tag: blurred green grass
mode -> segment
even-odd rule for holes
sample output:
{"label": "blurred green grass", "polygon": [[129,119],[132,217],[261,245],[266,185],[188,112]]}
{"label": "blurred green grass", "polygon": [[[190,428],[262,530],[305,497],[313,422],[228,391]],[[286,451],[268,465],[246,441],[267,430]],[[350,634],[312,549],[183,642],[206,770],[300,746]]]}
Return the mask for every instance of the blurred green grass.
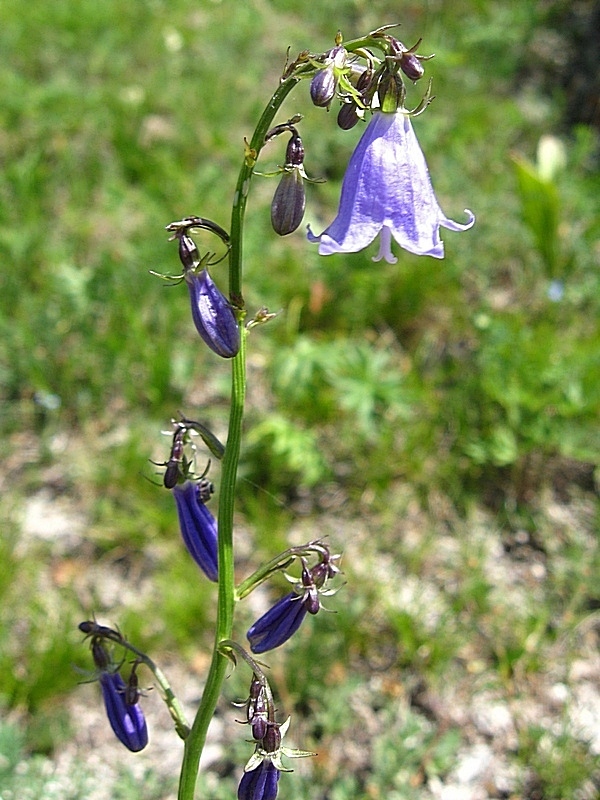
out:
{"label": "blurred green grass", "polygon": [[[24,715],[25,747],[44,754],[69,736],[66,719],[48,728],[51,711],[77,680],[71,663],[84,664],[75,624],[93,611],[106,615],[149,648],[180,651],[186,660],[211,645],[211,592],[199,591],[178,541],[171,498],[148,482],[167,453],[160,431],[179,410],[224,430],[229,369],[203,350],[191,325],[185,288],[165,286],[148,271],[176,272],[178,259],[163,226],[192,212],[226,225],[243,144],[283,67],[286,50],[330,48],[338,26],[349,38],[395,20],[407,46],[422,37],[437,100],[415,123],[443,209],[457,219],[466,205],[478,215],[472,232],[447,236],[443,263],[402,254],[396,266],[372,264],[369,252],[321,260],[298,233],[281,241],[270,233],[268,211],[273,184],[257,176],[248,216],[246,249],[247,305],[283,311],[274,323],[251,334],[251,401],[240,488],[241,571],[286,545],[288,528],[306,527],[306,539],[326,532],[348,552],[344,565],[351,602],[329,602],[339,613],[317,618],[314,634],[291,644],[277,672],[307,737],[328,753],[334,736],[350,737],[355,720],[334,711],[359,687],[372,699],[368,666],[390,656],[387,703],[402,684],[460,682],[474,669],[510,695],[515,678],[532,690],[557,648],[598,605],[595,471],[600,460],[598,133],[588,126],[564,127],[565,94],[542,92],[535,68],[555,4],[470,1],[410,4],[330,1],[306,9],[306,2],[228,3],[173,1],[19,3],[9,0],[0,6],[0,258],[0,401],[5,460],[0,506],[5,524],[0,582],[0,704]],[[384,755],[404,733],[400,721],[382,720],[369,777],[351,769],[337,784],[325,757],[314,770],[316,785],[294,776],[296,796],[336,798],[420,796],[409,775],[446,773],[460,745],[453,732],[439,738],[412,709],[404,722],[418,744],[406,767],[387,775]],[[302,111],[307,173],[328,180],[308,187],[308,219],[317,230],[333,217],[343,171],[358,135],[337,130],[332,116],[310,106],[301,86],[283,112]],[[513,559],[541,557],[549,580],[532,588],[533,601],[518,609],[505,602],[485,567],[489,554],[473,532],[479,515],[494,521],[488,536]],[[557,786],[556,752],[577,753],[558,790],[569,797],[597,768],[592,752],[562,733],[538,751],[539,730],[525,727],[514,760],[533,767],[541,785]],[[27,531],[27,511],[41,492],[67,506],[82,528],[72,547]],[[390,602],[391,577],[434,585],[444,598],[433,624],[421,616],[422,609]],[[538,142],[546,134],[559,134],[567,162],[548,181],[536,180]],[[573,527],[558,523],[547,511],[553,489],[573,512]],[[458,544],[455,562],[436,559],[439,533],[449,530]],[[549,229],[530,209],[557,202]],[[284,158],[274,146],[259,166],[267,172]],[[409,544],[404,526],[416,505],[421,510]],[[560,302],[548,298],[551,279],[565,284]],[[110,595],[111,578],[129,591]],[[324,700],[321,686],[335,686]]]}

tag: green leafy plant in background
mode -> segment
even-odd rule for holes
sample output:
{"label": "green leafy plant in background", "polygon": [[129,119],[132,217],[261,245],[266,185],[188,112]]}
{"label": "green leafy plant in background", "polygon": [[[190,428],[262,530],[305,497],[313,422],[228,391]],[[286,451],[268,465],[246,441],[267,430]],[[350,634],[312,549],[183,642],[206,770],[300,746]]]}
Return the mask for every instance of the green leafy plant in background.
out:
{"label": "green leafy plant in background", "polygon": [[538,145],[537,164],[533,165],[524,159],[517,157],[513,158],[517,179],[518,190],[523,210],[523,219],[531,231],[546,274],[551,279],[560,278],[561,246],[559,232],[561,209],[559,191],[554,179],[557,173],[566,166],[566,156],[561,141],[555,137],[546,136],[541,138]]}

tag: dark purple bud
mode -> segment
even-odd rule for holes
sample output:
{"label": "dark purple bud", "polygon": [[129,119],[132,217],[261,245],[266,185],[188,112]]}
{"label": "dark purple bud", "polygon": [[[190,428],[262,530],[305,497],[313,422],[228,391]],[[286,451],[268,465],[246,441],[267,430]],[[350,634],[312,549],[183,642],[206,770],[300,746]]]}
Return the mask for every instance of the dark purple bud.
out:
{"label": "dark purple bud", "polygon": [[195,243],[192,238],[182,232],[178,237],[179,241],[179,255],[185,271],[192,270],[197,267],[200,261],[199,254]]}
{"label": "dark purple bud", "polygon": [[394,56],[394,60],[399,63],[401,69],[410,80],[415,81],[419,80],[424,74],[424,68],[421,63],[422,60],[427,60],[431,57],[418,56],[414,52],[421,43],[421,38],[409,51],[402,42],[390,36],[390,44],[391,52]]}
{"label": "dark purple bud", "polygon": [[306,606],[307,612],[312,615],[316,615],[320,608],[320,604],[317,587],[313,573],[319,569],[320,564],[316,565],[313,570],[309,570],[305,562],[303,562],[303,566],[301,580],[304,590],[303,601]]}
{"label": "dark purple bud", "polygon": [[249,628],[247,635],[252,653],[259,654],[275,648],[286,642],[299,628],[307,613],[307,608],[303,597],[295,592],[291,592],[280,600]]}
{"label": "dark purple bud", "polygon": [[261,682],[259,691],[253,699],[251,695],[248,705],[248,721],[251,725],[253,738],[259,741],[263,739],[267,733],[269,713],[269,703],[265,687]]}
{"label": "dark purple bud", "polygon": [[311,82],[310,89],[310,93],[312,101],[317,107],[328,107],[334,97],[338,82],[339,75],[343,72],[346,63],[347,55],[346,49],[340,43],[326,54],[324,61],[325,66],[315,74]]}
{"label": "dark purple bud", "polygon": [[252,735],[255,740],[260,741],[265,737],[268,727],[268,722],[263,712],[255,714],[251,722]]}
{"label": "dark purple bud", "polygon": [[118,672],[104,672],[100,675],[99,680],[107,714],[111,727],[117,737],[130,751],[135,752],[141,751],[148,744],[148,734],[146,722],[142,711],[138,703],[127,704],[127,686]]}
{"label": "dark purple bud", "polygon": [[254,676],[251,682],[249,696],[250,701],[254,701],[258,699],[264,692],[264,685],[262,680]]}
{"label": "dark purple bud", "polygon": [[79,630],[88,636],[94,637],[92,644],[92,648],[99,638],[106,638],[119,643],[122,642],[122,635],[117,631],[111,628],[99,624],[94,620],[87,620],[79,624]]}
{"label": "dark purple bud", "polygon": [[218,355],[225,358],[232,358],[238,353],[240,345],[240,337],[239,326],[231,305],[217,287],[205,268],[198,273],[190,270],[185,272],[185,279],[189,289],[193,321],[198,332],[205,343]]}
{"label": "dark purple bud", "polygon": [[304,601],[306,605],[307,612],[312,615],[316,615],[320,609],[320,602],[317,590],[315,587],[313,587],[307,591]]}
{"label": "dark purple bud", "polygon": [[182,537],[189,552],[200,568],[211,581],[216,582],[218,577],[217,534],[217,522],[202,500],[200,487],[195,483],[189,480],[173,487],[172,491],[176,503]]}
{"label": "dark purple bud", "polygon": [[169,489],[173,489],[183,475],[182,468],[182,464],[184,456],[184,451],[186,430],[184,426],[179,426],[174,433],[169,460],[166,463],[166,467],[163,479],[164,486]]}
{"label": "dark purple bud", "polygon": [[353,102],[346,102],[341,107],[338,113],[337,120],[338,126],[343,130],[349,130],[357,124],[360,118],[358,111],[358,106]]}
{"label": "dark purple bud", "polygon": [[298,133],[294,132],[289,141],[286,150],[286,166],[299,167],[303,165],[305,152],[302,140]]}
{"label": "dark purple bud", "polygon": [[334,97],[337,84],[337,79],[334,72],[333,63],[323,69],[318,71],[312,79],[310,87],[310,94],[313,104],[318,107],[328,107]]}
{"label": "dark purple bud", "polygon": [[419,80],[424,75],[424,69],[418,56],[411,52],[405,52],[400,62],[400,67],[404,73],[410,80],[415,81]]}
{"label": "dark purple bud", "polygon": [[94,663],[96,667],[99,671],[108,671],[111,665],[111,659],[106,649],[99,638],[93,638],[91,644],[91,650]]}
{"label": "dark purple bud", "polygon": [[368,94],[373,77],[374,73],[372,69],[366,68],[360,75],[357,80],[356,87],[357,91],[363,94]]}
{"label": "dark purple bud", "polygon": [[237,795],[238,800],[275,800],[278,792],[278,783],[280,772],[275,766],[269,758],[265,758],[255,769],[244,773],[240,782]]}
{"label": "dark purple bud", "polygon": [[305,194],[303,177],[299,168],[293,167],[284,171],[274,195],[271,207],[271,220],[274,231],[281,236],[288,235],[297,229],[302,221],[305,209]]}
{"label": "dark purple bud", "polygon": [[280,749],[282,736],[281,738],[280,726],[276,723],[271,723],[268,727],[267,732],[262,742],[262,748],[269,753],[274,753]]}
{"label": "dark purple bud", "polygon": [[133,665],[128,679],[126,684],[125,693],[125,702],[129,707],[138,703],[141,693],[139,686],[139,682],[137,674],[137,666],[139,665],[139,661],[135,661]]}

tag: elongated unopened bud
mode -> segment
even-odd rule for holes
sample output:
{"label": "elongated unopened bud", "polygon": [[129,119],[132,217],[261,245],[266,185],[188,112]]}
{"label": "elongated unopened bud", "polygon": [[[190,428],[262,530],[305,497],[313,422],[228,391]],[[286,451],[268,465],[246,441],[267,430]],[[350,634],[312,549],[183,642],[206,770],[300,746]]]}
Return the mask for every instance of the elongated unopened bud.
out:
{"label": "elongated unopened bud", "polygon": [[240,345],[240,335],[239,326],[233,310],[229,302],[216,286],[206,268],[199,272],[187,271],[184,276],[190,293],[191,307],[194,324],[204,342],[217,354],[224,358],[232,358],[238,353]]}
{"label": "elongated unopened bud", "polygon": [[304,170],[303,166],[304,156],[304,147],[300,137],[295,131],[288,142],[286,153],[286,163],[279,183],[274,195],[271,207],[271,220],[274,231],[282,236],[289,234],[296,230],[301,223],[304,215],[305,207]]}

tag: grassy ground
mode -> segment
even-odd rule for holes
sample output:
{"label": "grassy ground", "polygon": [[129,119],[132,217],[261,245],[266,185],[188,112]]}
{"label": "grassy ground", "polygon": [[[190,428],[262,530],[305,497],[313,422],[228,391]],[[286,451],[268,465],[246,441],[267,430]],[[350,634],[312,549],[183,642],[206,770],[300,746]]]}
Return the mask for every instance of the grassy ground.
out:
{"label": "grassy ground", "polygon": [[[282,713],[292,713],[295,744],[320,754],[281,778],[281,796],[314,800],[500,798],[551,800],[596,797],[600,783],[600,703],[597,467],[600,462],[598,138],[586,109],[586,20],[593,4],[469,1],[416,4],[326,0],[309,8],[299,0],[238,3],[177,1],[5,3],[0,6],[0,256],[0,401],[4,464],[1,480],[0,669],[0,797],[161,799],[174,796],[179,746],[155,691],[144,701],[153,725],[148,752],[132,758],[110,737],[95,686],[76,686],[89,662],[75,625],[95,612],[170,667],[175,687],[192,706],[199,691],[212,638],[212,597],[180,546],[171,497],[150,482],[169,448],[161,431],[180,410],[224,431],[229,367],[202,349],[190,322],[185,288],[166,286],[148,271],[176,272],[178,259],[163,226],[192,212],[226,225],[243,144],[282,70],[286,49],[325,51],[339,28],[350,38],[396,20],[408,47],[422,35],[437,99],[415,124],[443,210],[457,220],[468,205],[478,217],[472,232],[447,235],[444,262],[402,254],[397,265],[372,264],[371,252],[321,259],[299,233],[280,241],[268,229],[273,182],[257,177],[247,222],[247,306],[283,310],[275,322],[250,337],[250,405],[239,492],[239,576],[288,545],[326,534],[343,555],[345,586],[299,636],[270,659]],[[337,131],[333,115],[311,107],[301,86],[283,110],[302,113],[307,172],[328,182],[309,186],[307,219],[317,231],[333,217],[343,173],[358,133]],[[215,723],[202,796],[229,799],[250,751],[229,701],[244,695],[243,679],[233,676]],[[240,611],[239,636],[254,616],[264,596]],[[262,168],[273,169],[285,155],[273,145]]]}

